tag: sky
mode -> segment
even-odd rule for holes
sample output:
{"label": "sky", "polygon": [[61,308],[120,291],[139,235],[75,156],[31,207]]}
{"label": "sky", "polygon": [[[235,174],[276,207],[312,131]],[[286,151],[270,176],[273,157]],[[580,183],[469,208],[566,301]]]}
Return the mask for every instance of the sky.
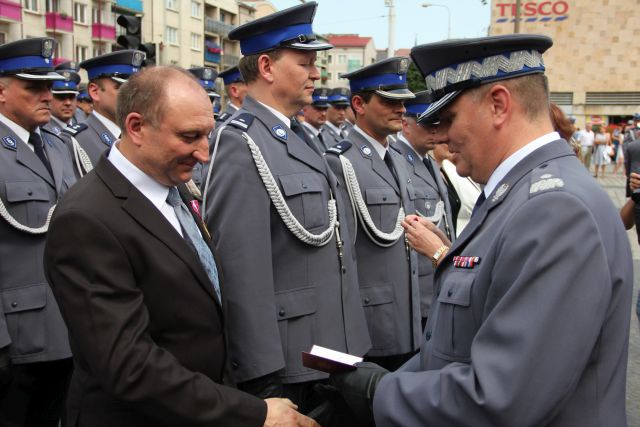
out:
{"label": "sky", "polygon": [[[483,6],[481,0],[437,0],[433,2],[426,0],[394,0],[396,16],[396,33],[395,48],[409,48],[415,45],[443,40],[447,38],[448,30],[448,7],[451,17],[451,38],[458,38],[486,36],[490,22],[490,2]],[[318,6],[313,24],[314,32],[322,34],[331,33],[350,33],[373,37],[376,49],[386,49],[388,45],[388,20],[389,8],[385,6],[385,0],[317,0]],[[269,0],[280,10],[300,4],[300,0]],[[421,7],[426,2],[446,6]]]}

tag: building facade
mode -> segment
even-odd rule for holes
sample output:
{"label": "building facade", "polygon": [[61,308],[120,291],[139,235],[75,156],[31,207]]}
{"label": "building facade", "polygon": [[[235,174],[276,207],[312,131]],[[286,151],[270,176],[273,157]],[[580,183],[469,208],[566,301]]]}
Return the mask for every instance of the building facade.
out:
{"label": "building facade", "polygon": [[376,61],[376,51],[373,39],[372,37],[363,37],[353,34],[329,34],[325,36],[334,47],[326,53],[326,74],[325,85],[332,88],[348,86],[348,81],[340,76],[373,63]]}
{"label": "building facade", "polygon": [[[640,35],[638,2],[634,0],[606,0],[602,2],[589,2],[581,0],[522,0],[521,5],[520,32],[544,34],[553,38],[555,45],[544,55],[549,81],[552,101],[559,105],[566,113],[577,118],[576,125],[582,129],[587,121],[610,124],[624,122],[640,110],[640,75],[636,71],[640,57],[640,48],[634,44]],[[490,34],[495,35],[513,33],[515,20],[515,0],[492,0],[492,8]]]}

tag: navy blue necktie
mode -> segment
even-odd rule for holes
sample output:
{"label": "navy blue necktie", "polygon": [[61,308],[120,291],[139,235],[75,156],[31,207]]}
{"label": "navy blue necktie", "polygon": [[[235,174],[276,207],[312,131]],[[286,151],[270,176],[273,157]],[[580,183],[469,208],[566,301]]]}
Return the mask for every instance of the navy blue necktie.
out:
{"label": "navy blue necktie", "polygon": [[176,187],[171,187],[167,199],[167,203],[173,207],[186,239],[195,250],[213,286],[219,302],[221,303],[221,294],[216,264],[211,251],[209,247],[204,240],[191,214],[186,206],[183,202]]}
{"label": "navy blue necktie", "polygon": [[53,174],[51,166],[49,161],[46,156],[43,142],[39,134],[35,132],[30,133],[28,142],[32,144],[34,148],[34,152],[36,155],[42,162],[46,168],[49,172],[53,179]]}

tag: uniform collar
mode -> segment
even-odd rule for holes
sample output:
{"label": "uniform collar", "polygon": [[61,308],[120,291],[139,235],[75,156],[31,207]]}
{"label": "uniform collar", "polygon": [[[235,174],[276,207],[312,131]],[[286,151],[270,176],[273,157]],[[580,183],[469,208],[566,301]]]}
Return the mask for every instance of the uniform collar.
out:
{"label": "uniform collar", "polygon": [[398,132],[397,135],[398,140],[401,141],[411,149],[416,156],[422,160],[425,158],[425,157],[419,154],[414,148],[411,144],[404,136],[401,132]]}
{"label": "uniform collar", "polygon": [[552,132],[537,138],[515,152],[502,162],[494,171],[487,182],[484,188],[484,193],[487,198],[490,196],[495,188],[512,169],[523,159],[537,149],[543,146],[560,139],[560,135],[556,132]]}
{"label": "uniform collar", "polygon": [[[8,127],[20,139],[26,144],[28,144],[30,132],[19,125],[2,114],[0,112],[0,121]],[[40,129],[38,126],[34,132],[41,136]]]}
{"label": "uniform collar", "polygon": [[325,123],[325,125],[329,127],[332,130],[338,135],[340,135],[341,131],[342,130],[331,123],[331,122],[327,120]]}
{"label": "uniform collar", "polygon": [[64,123],[63,121],[56,117],[55,117],[52,113],[51,118],[55,125],[57,125],[61,130],[65,129],[68,125],[68,123]]}
{"label": "uniform collar", "polygon": [[120,128],[113,122],[107,118],[103,115],[94,110],[92,113],[107,129],[116,139],[120,139],[121,132]]}
{"label": "uniform collar", "polygon": [[310,133],[311,131],[313,135],[317,137],[319,135],[320,131],[312,125],[305,121],[301,123]]}
{"label": "uniform collar", "polygon": [[384,147],[383,145],[367,134],[357,125],[354,125],[354,130],[355,130],[363,136],[372,146],[378,154],[383,161],[388,147]]}
{"label": "uniform collar", "polygon": [[152,203],[157,209],[161,210],[166,201],[169,191],[169,187],[163,185],[141,170],[127,159],[118,149],[118,143],[114,143],[111,148],[108,155],[108,159],[118,171]]}
{"label": "uniform collar", "polygon": [[283,114],[277,110],[259,101],[257,101],[258,103],[266,108],[280,120],[289,128],[291,127],[291,122],[290,118],[288,118]]}

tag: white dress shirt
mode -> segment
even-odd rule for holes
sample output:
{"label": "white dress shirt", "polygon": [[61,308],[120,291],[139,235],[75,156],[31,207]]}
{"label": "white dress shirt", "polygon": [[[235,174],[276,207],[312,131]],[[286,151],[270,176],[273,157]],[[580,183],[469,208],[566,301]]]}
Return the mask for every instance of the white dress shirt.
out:
{"label": "white dress shirt", "polygon": [[169,187],[163,185],[141,170],[127,159],[118,149],[119,142],[115,142],[112,146],[108,155],[108,159],[118,171],[122,173],[128,181],[146,197],[160,212],[169,222],[178,233],[183,236],[181,227],[173,207],[167,203],[167,197],[169,193]]}
{"label": "white dress shirt", "polygon": [[94,110],[92,113],[107,129],[116,139],[120,138],[121,134],[121,131],[119,127],[113,122],[107,118],[103,115]]}
{"label": "white dress shirt", "polygon": [[[18,138],[23,142],[33,151],[35,150],[33,144],[29,143],[29,138],[30,132],[19,125],[2,114],[0,112],[0,121],[8,127],[9,127],[11,131],[15,133]],[[42,138],[39,127],[37,127],[35,131],[38,135]]]}

